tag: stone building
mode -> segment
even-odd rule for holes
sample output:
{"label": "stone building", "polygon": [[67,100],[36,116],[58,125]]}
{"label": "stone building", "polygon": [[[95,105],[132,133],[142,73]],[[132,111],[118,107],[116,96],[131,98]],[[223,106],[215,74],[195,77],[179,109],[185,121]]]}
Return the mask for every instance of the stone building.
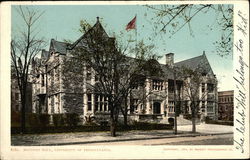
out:
{"label": "stone building", "polygon": [[[18,85],[18,82],[14,67],[12,65],[11,67],[11,112],[21,112],[21,96]],[[25,107],[26,113],[31,113],[32,111],[32,84],[29,80],[27,84],[26,97],[26,109]]]}
{"label": "stone building", "polygon": [[[64,70],[63,65],[65,58],[70,58],[70,54],[75,47],[86,45],[87,32],[72,44],[61,42],[51,39],[49,51],[42,50],[41,58],[33,60],[33,74],[35,75],[33,89],[33,112],[40,113],[58,114],[59,113],[77,113],[83,116],[90,113],[94,115],[101,112],[108,114],[109,112],[107,97],[95,93],[89,86],[96,84],[96,79],[91,68],[87,69],[83,77],[76,74],[72,75],[68,75]],[[200,104],[199,103],[200,109],[199,114],[206,116],[208,116],[213,119],[217,119],[218,115],[217,100],[217,80],[206,57],[205,53],[197,57],[186,60],[180,62],[174,63],[174,53],[166,54],[166,64],[160,64],[157,62],[163,72],[163,76],[159,77],[146,77],[145,82],[145,88],[135,87],[130,97],[129,104],[129,117],[134,120],[155,119],[159,121],[173,117],[175,112],[174,107],[174,85],[173,66],[180,67],[188,67],[195,70],[196,69],[202,67],[204,72],[203,77],[203,81],[199,88],[200,92],[198,97],[202,97]],[[181,78],[176,80],[177,85],[176,89],[178,108],[180,110],[180,114],[187,114],[191,112],[189,99],[186,95],[184,83],[185,81]],[[112,40],[113,38],[108,36],[98,19],[97,22],[90,30],[99,30],[106,37]],[[142,103],[140,99],[142,95],[147,95],[145,103]],[[72,79],[66,79],[67,76]],[[205,95],[203,98],[201,94]]]}
{"label": "stone building", "polygon": [[218,119],[220,120],[233,121],[234,117],[234,91],[232,90],[228,91],[222,91],[218,92]]}

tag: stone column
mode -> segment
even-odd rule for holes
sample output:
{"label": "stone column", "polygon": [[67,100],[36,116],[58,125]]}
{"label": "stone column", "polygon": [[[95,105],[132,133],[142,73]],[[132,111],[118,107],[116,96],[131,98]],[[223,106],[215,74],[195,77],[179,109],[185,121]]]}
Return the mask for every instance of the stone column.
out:
{"label": "stone column", "polygon": [[161,114],[164,114],[164,111],[165,101],[164,99],[161,103]]}
{"label": "stone column", "polygon": [[95,101],[95,96],[93,92],[91,95],[91,111],[93,114],[94,116],[95,112],[94,114]]}
{"label": "stone column", "polygon": [[147,77],[146,82],[146,114],[150,114],[150,109],[149,111],[150,107],[149,95],[150,89],[150,81]]}
{"label": "stone column", "polygon": [[84,93],[83,96],[83,114],[85,117],[88,111],[88,107],[87,103],[88,105],[88,100],[87,93]]}
{"label": "stone column", "polygon": [[[91,102],[91,107],[93,115],[94,115],[95,100],[95,95],[94,91],[92,91]],[[91,67],[91,85],[94,86],[95,84],[95,74],[93,69]]]}
{"label": "stone column", "polygon": [[86,83],[86,66],[84,66],[83,71],[83,116],[86,116],[88,108],[87,110],[87,101],[88,101],[87,97],[87,93],[85,92],[87,92]]}
{"label": "stone column", "polygon": [[48,114],[51,114],[51,98],[49,96],[48,101]]}

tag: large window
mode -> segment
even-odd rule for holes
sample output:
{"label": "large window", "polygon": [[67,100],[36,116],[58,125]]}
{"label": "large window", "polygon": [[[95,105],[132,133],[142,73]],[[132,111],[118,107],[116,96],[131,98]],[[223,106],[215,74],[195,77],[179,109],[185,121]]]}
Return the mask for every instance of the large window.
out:
{"label": "large window", "polygon": [[168,83],[168,92],[170,93],[174,93],[174,80],[169,80]]}
{"label": "large window", "polygon": [[152,89],[155,90],[163,90],[163,81],[161,80],[153,80],[152,83]]}
{"label": "large window", "polygon": [[214,84],[209,84],[208,82],[207,87],[208,93],[212,93],[214,90]]}
{"label": "large window", "polygon": [[95,111],[108,111],[108,100],[107,96],[100,94],[95,94]]}
{"label": "large window", "polygon": [[212,101],[208,101],[207,104],[207,112],[213,112],[214,104],[214,102]]}
{"label": "large window", "polygon": [[60,80],[60,76],[59,65],[54,68],[55,70],[55,80],[58,81]]}
{"label": "large window", "polygon": [[130,113],[134,113],[137,109],[138,111],[138,101],[140,100],[136,99],[131,99],[130,102]]}
{"label": "large window", "polygon": [[168,104],[169,112],[174,112],[174,101],[169,101]]}
{"label": "large window", "polygon": [[202,83],[202,93],[206,92],[205,91],[205,83]]}

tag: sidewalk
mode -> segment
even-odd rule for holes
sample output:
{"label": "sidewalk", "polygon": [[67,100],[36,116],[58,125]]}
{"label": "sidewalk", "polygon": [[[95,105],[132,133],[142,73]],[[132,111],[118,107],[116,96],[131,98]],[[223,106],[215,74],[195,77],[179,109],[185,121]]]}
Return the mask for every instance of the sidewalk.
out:
{"label": "sidewalk", "polygon": [[197,126],[197,133],[194,134],[190,132],[192,128],[192,125],[184,126],[178,126],[178,134],[174,136],[173,130],[160,130],[142,131],[138,131],[118,132],[116,137],[111,137],[109,132],[86,132],[68,133],[46,134],[35,134],[19,135],[15,135],[11,136],[11,144],[14,145],[36,146],[59,145],[68,145],[79,144],[98,143],[108,142],[127,141],[136,140],[157,139],[166,138],[187,137],[191,137],[203,135],[212,135],[229,134],[233,134],[233,126],[212,125],[208,124],[201,124]]}

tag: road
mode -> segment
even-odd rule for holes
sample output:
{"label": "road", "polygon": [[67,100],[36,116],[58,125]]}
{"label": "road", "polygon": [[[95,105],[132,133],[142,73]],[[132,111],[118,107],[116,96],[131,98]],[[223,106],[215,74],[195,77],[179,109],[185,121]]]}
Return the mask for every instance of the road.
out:
{"label": "road", "polygon": [[219,135],[207,136],[189,137],[183,137],[171,138],[155,139],[143,140],[127,141],[113,142],[103,143],[99,143],[83,144],[86,145],[128,145],[233,145],[233,134],[226,134],[224,135]]}
{"label": "road", "polygon": [[[141,130],[135,131],[137,130],[122,132],[118,132],[116,137],[111,137],[109,132],[85,132],[63,133],[33,134],[15,135],[11,135],[11,145],[18,146],[44,146],[51,145],[49,146],[58,145],[84,145],[89,144],[93,145],[98,144],[111,144],[138,145],[168,145],[166,144],[175,145],[181,144],[186,145],[201,145],[199,144],[210,145],[233,144],[233,126],[214,125],[208,124],[201,124],[197,126],[197,133],[195,134],[191,133],[192,125],[182,126],[178,126],[178,135],[174,135],[172,130],[153,130],[145,131]],[[214,136],[207,136],[212,135]]]}

